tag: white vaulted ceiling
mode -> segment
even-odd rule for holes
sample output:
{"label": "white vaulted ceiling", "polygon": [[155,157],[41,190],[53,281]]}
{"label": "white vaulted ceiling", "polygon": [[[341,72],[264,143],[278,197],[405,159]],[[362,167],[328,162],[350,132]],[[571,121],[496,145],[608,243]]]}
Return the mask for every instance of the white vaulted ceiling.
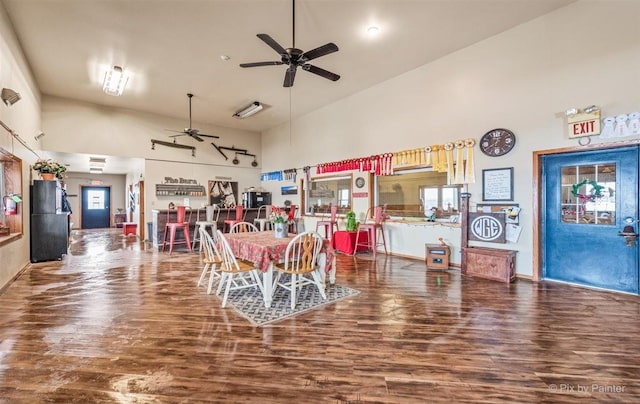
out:
{"label": "white vaulted ceiling", "polygon": [[[42,93],[105,105],[155,113],[188,121],[187,92],[193,93],[193,126],[202,123],[261,132],[289,120],[291,95],[291,112],[294,117],[314,110],[568,4],[575,0],[300,0],[296,4],[296,47],[308,50],[333,41],[341,49],[337,52],[314,60],[313,64],[341,75],[341,80],[333,82],[299,69],[292,92],[282,86],[286,66],[273,66],[242,69],[238,63],[280,59],[275,52],[255,36],[259,33],[267,33],[286,48],[292,45],[292,9],[290,0],[2,0]],[[100,66],[120,65],[133,74],[122,97],[108,96],[101,91]],[[265,111],[241,121],[231,115],[241,107],[256,100],[265,104]],[[367,37],[366,28],[372,24],[379,26],[381,31],[377,37]],[[220,55],[227,55],[232,59],[223,62]]]}

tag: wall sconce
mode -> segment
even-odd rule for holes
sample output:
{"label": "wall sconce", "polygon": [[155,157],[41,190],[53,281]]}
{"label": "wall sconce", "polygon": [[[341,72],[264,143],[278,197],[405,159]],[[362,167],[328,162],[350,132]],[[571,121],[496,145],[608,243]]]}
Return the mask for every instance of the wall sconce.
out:
{"label": "wall sconce", "polygon": [[20,94],[11,89],[7,88],[3,88],[0,94],[0,97],[4,103],[8,106],[10,106],[14,104],[20,100],[21,98]]}
{"label": "wall sconce", "polygon": [[234,117],[241,119],[243,119],[255,114],[263,109],[263,107],[261,103],[257,101],[254,101],[253,103],[246,107],[236,112],[233,116]]}

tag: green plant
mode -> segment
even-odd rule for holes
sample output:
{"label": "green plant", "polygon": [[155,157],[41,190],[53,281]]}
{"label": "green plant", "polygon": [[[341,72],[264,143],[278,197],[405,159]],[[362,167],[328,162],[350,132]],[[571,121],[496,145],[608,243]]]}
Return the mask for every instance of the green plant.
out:
{"label": "green plant", "polygon": [[347,222],[346,223],[346,230],[349,231],[356,231],[358,226],[357,222],[355,216],[356,218],[355,212],[351,211],[349,211],[346,215]]}
{"label": "green plant", "polygon": [[56,178],[60,179],[64,179],[64,173],[68,170],[65,166],[59,163],[49,159],[45,160],[46,159],[40,159],[36,161],[33,167],[33,170],[41,174],[44,173],[49,173],[54,174]]}

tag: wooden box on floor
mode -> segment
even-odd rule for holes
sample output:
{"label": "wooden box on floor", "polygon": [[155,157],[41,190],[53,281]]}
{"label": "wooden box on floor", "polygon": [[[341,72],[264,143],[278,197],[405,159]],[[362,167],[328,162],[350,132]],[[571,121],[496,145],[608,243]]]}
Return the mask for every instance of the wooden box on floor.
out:
{"label": "wooden box on floor", "polygon": [[435,244],[425,244],[426,255],[425,260],[427,269],[438,269],[447,270],[449,267],[449,261],[450,251],[449,247],[445,245]]}
{"label": "wooden box on floor", "polygon": [[515,280],[516,251],[499,249],[474,247],[462,248],[465,255],[466,268],[462,268],[462,273],[469,275],[476,276],[488,279],[509,283]]}

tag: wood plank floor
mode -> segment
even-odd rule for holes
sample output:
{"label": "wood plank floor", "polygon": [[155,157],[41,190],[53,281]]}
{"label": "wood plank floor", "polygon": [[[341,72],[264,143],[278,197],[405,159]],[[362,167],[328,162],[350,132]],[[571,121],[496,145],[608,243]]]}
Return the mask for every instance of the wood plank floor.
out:
{"label": "wood plank floor", "polygon": [[533,283],[522,279],[511,285],[460,275],[459,271],[426,271],[423,262],[379,254],[375,262],[367,253],[357,257],[337,256],[337,283],[360,290],[362,294],[264,327],[254,327],[230,308],[221,309],[220,299],[195,285],[201,268],[198,254],[181,253],[161,254],[117,230],[74,231],[71,254],[62,261],[33,264],[0,297],[0,402],[107,402],[130,403],[163,402],[336,402],[422,403],[427,402],[640,402],[640,297],[599,291],[552,283]]}

